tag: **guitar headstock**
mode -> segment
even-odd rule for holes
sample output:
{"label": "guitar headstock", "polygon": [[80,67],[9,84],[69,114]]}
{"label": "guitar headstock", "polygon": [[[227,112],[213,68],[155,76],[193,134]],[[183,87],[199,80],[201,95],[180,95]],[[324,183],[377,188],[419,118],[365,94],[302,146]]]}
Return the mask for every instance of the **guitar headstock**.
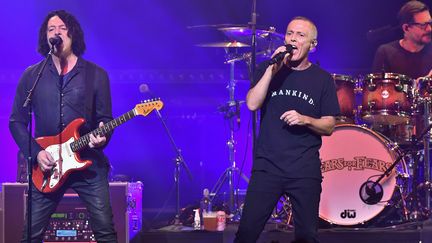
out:
{"label": "guitar headstock", "polygon": [[161,110],[163,107],[163,102],[158,98],[156,99],[146,100],[141,102],[141,103],[136,105],[135,107],[135,111],[137,115],[141,115],[146,116],[154,110]]}

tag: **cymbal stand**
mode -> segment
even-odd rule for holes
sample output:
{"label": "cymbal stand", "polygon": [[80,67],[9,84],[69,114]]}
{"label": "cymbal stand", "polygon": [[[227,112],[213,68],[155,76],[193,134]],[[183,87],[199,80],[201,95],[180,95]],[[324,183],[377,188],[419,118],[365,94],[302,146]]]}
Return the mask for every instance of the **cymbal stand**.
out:
{"label": "cymbal stand", "polygon": [[234,137],[235,128],[236,122],[238,127],[240,126],[240,106],[242,102],[235,99],[235,90],[236,82],[234,76],[235,62],[230,62],[230,77],[228,86],[226,87],[229,92],[229,100],[226,104],[219,107],[218,110],[225,113],[224,117],[229,120],[230,134],[227,144],[229,152],[230,167],[227,168],[219,178],[214,186],[211,191],[210,195],[212,195],[211,202],[216,197],[225,181],[228,181],[229,191],[229,204],[228,204],[231,214],[237,215],[239,211],[239,208],[237,204],[237,196],[236,189],[234,186],[234,175],[237,174],[244,180],[247,182],[249,181],[245,174],[236,167],[235,152],[235,145],[236,143]]}
{"label": "cymbal stand", "polygon": [[[257,2],[256,0],[252,0],[251,18],[251,22],[249,22],[249,24],[252,30],[251,51],[251,62],[249,66],[249,73],[251,84],[252,86],[256,65],[256,48],[257,44],[256,40],[257,34],[256,35],[257,15],[257,10],[256,12],[257,6]],[[253,139],[252,148],[253,154],[255,150],[258,134],[258,116],[257,111],[253,111],[251,112],[252,118],[252,131]]]}
{"label": "cymbal stand", "polygon": [[[426,190],[425,192],[426,208],[429,213],[431,209],[430,206],[430,192],[431,188],[430,167],[430,132],[428,131],[423,138],[424,150],[424,185]],[[430,124],[429,118],[430,114],[429,110],[431,106],[430,105],[430,99],[425,99],[423,103],[424,109],[424,119],[425,127],[428,127]]]}

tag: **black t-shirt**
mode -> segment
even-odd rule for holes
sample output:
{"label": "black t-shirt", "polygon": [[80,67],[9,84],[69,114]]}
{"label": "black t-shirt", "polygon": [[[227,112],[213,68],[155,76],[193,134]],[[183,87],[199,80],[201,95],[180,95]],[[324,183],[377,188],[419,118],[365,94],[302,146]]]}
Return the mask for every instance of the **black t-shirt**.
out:
{"label": "black t-shirt", "polygon": [[[280,120],[280,116],[285,112],[291,110],[295,110],[301,114],[315,118],[319,118],[323,116],[335,116],[340,113],[339,108],[334,81],[330,74],[315,65],[311,65],[307,70],[297,71],[293,70],[285,66],[272,78],[266,98],[261,109],[261,120],[260,131],[256,151],[256,159],[253,166],[253,170],[262,170],[289,178],[309,177],[314,178],[321,178],[319,151],[321,144],[321,136],[304,126],[295,125],[291,126]],[[262,76],[269,63],[265,62],[258,67],[255,80],[255,84]]]}
{"label": "black t-shirt", "polygon": [[427,75],[432,68],[432,45],[427,45],[419,52],[413,53],[406,50],[400,46],[399,41],[394,41],[389,43],[382,45],[377,49],[374,60],[372,70],[374,72],[389,72],[403,74],[408,76],[412,78],[416,78],[421,77]]}

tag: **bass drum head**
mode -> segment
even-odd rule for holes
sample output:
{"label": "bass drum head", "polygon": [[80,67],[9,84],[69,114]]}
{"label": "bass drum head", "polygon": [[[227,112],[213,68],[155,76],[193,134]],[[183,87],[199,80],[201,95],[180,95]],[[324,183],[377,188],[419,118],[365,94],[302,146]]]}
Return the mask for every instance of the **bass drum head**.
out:
{"label": "bass drum head", "polygon": [[398,156],[397,152],[391,150],[389,144],[385,138],[369,129],[354,125],[345,124],[336,126],[335,130],[331,136],[322,136],[322,146],[320,150],[321,165],[321,169],[323,177],[321,198],[319,210],[320,217],[330,223],[345,226],[361,224],[368,221],[378,215],[387,205],[393,194],[396,187],[396,177],[398,170],[406,171],[405,163],[401,160],[389,176],[382,179],[380,183],[383,188],[383,197],[377,204],[371,205],[364,203],[360,197],[360,189],[363,183],[369,180],[376,181],[379,176],[383,174],[385,170],[391,166]]}

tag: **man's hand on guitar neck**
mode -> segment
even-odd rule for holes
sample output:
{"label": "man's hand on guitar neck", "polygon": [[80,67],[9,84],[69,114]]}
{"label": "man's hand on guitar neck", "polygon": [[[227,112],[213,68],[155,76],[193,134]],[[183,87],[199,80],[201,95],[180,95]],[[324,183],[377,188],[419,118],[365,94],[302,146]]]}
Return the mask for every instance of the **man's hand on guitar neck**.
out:
{"label": "man's hand on guitar neck", "polygon": [[[91,148],[95,148],[102,147],[106,142],[106,137],[104,136],[97,135],[96,137],[92,134],[90,134],[90,138],[89,147]],[[102,122],[100,122],[99,125],[99,127],[103,127],[104,123]]]}
{"label": "man's hand on guitar neck", "polygon": [[39,168],[43,171],[41,172],[46,172],[52,170],[56,165],[55,161],[54,160],[50,154],[44,150],[42,150],[38,153],[37,158],[37,160]]}

